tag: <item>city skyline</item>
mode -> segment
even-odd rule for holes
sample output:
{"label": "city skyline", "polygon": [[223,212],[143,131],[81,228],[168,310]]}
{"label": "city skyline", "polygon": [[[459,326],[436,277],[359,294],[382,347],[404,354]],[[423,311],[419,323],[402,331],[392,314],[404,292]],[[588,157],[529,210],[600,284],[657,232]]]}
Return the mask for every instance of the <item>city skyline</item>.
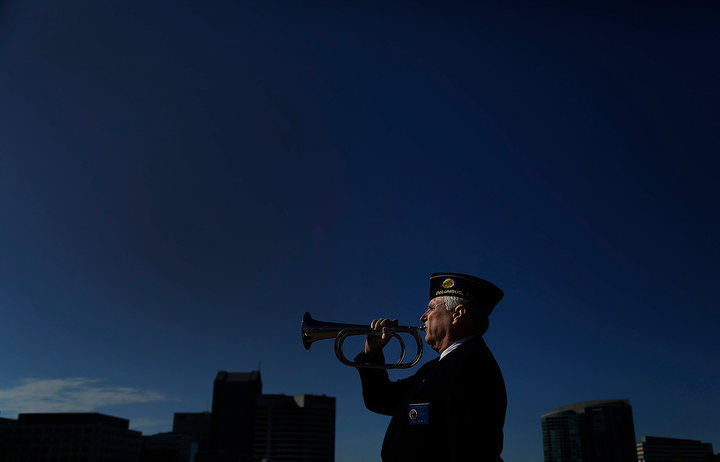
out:
{"label": "city skyline", "polygon": [[[621,408],[626,407],[627,411],[620,409],[620,414],[614,415],[612,419],[619,419],[617,423],[627,418],[622,416],[625,412],[629,412],[629,420],[633,443],[633,450],[636,445],[638,449],[648,441],[675,441],[683,447],[682,444],[691,447],[695,450],[695,446],[706,446],[710,448],[710,455],[715,455],[712,451],[712,443],[701,443],[700,441],[686,438],[677,438],[671,435],[654,436],[646,435],[640,436],[635,431],[635,427],[632,416],[632,410],[628,399],[604,399],[564,404],[554,409],[544,413],[540,416],[543,428],[543,434],[545,434],[546,419],[550,419],[554,418],[558,423],[562,420],[566,414],[572,414],[577,417],[584,418],[584,414],[589,411],[603,411],[611,410],[620,406]],[[152,434],[167,434],[174,433],[190,435],[196,432],[192,431],[185,431],[177,428],[183,428],[183,421],[178,421],[178,417],[186,419],[190,419],[194,416],[208,415],[208,419],[212,419],[213,412],[207,411],[192,411],[185,410],[173,412],[172,427],[168,432],[156,432]],[[254,371],[233,372],[219,371],[215,380],[213,395],[213,400],[216,400],[215,395],[218,391],[218,380],[221,383],[225,381],[225,377],[234,377],[234,380],[247,381],[251,381],[260,380],[260,370],[252,370]],[[335,398],[311,393],[302,393],[293,395],[283,394],[264,394],[258,395],[258,404],[266,407],[276,401],[285,402],[281,399],[288,398],[296,401],[300,398],[308,397],[321,398],[328,398],[334,401]],[[132,422],[124,417],[100,413],[101,415],[117,419],[126,420],[131,426]],[[21,412],[24,416],[43,415],[50,415],[47,413],[43,413]],[[554,461],[563,459],[557,459],[560,453],[558,451],[554,459],[547,459],[548,455],[544,454],[546,462],[549,460]],[[208,429],[217,425],[208,420],[206,424],[201,424],[201,426],[207,425]],[[262,385],[256,389],[250,394],[261,393]],[[198,444],[204,437],[195,435],[195,436]],[[196,429],[197,424],[190,424],[189,428]],[[79,410],[77,414],[81,415],[87,413]],[[5,417],[4,421],[14,420]],[[240,391],[241,395],[247,393],[246,391]],[[267,415],[264,415],[263,419],[268,419]],[[248,450],[253,447],[252,443],[248,448]],[[67,412],[64,413],[58,412],[60,414],[67,415]],[[577,422],[575,426],[582,427]],[[594,429],[589,432],[594,435]],[[607,420],[607,417],[603,417],[602,420]],[[263,424],[268,426],[268,421]],[[252,412],[254,420],[254,408]],[[16,414],[15,419],[19,418]]]}
{"label": "city skyline", "polygon": [[212,387],[212,412],[174,412],[172,431],[143,435],[140,431],[132,430],[128,419],[101,413],[74,412],[70,413],[20,413],[16,420],[0,418],[0,461],[37,460],[98,461],[107,458],[130,462],[154,461],[195,462],[241,462],[302,459],[330,462],[335,461],[335,398],[326,395],[302,394],[262,394],[262,379],[259,371],[239,372],[218,371]]}
{"label": "city skyline", "polygon": [[[719,295],[714,288],[718,273],[718,122],[720,6],[710,2],[577,4],[530,2],[292,2],[220,1],[211,3],[90,1],[55,3],[8,0],[1,5],[0,141],[0,418],[28,410],[91,410],[125,417],[145,433],[168,431],[175,411],[209,411],[215,372],[261,370],[267,394],[311,392],[336,397],[336,453],[338,462],[376,461],[389,419],[364,409],[358,372],[337,362],[329,341],[304,350],[298,333],[303,312],[330,322],[365,324],[378,317],[397,318],[401,325],[417,325],[426,307],[430,273],[446,271],[477,275],[499,286],[506,295],[493,311],[485,339],[504,375],[508,400],[503,457],[506,462],[542,462],[541,415],[563,403],[622,398],[632,402],[637,434],[699,439],[720,447]],[[361,338],[345,341],[348,358],[361,349]],[[420,365],[438,356],[427,347]],[[389,373],[395,380],[414,370]]]}
{"label": "city skyline", "polygon": [[[627,407],[629,414],[629,421],[632,428],[633,442],[638,447],[647,442],[662,444],[662,440],[674,441],[678,443],[703,445],[709,447],[712,455],[712,443],[702,443],[698,440],[675,438],[671,436],[654,436],[646,435],[639,437],[635,435],[631,407],[628,399],[604,399],[566,404],[545,413],[540,416],[544,423],[545,419],[550,418],[562,419],[563,416],[572,415],[581,417],[589,411],[599,411],[611,409],[618,407]],[[195,416],[207,415],[207,422],[199,424],[211,428],[212,411],[182,411],[173,413],[173,422],[171,432],[190,435],[196,433],[192,431],[197,427],[198,423],[190,423],[188,428],[193,430],[182,430],[187,425],[182,422],[192,421]],[[305,397],[326,398],[334,399],[334,397],[309,393],[302,393],[293,395],[281,394],[264,394],[258,395],[258,404],[266,407],[276,401],[284,403],[286,399],[304,401]],[[215,382],[222,376],[232,375],[244,381],[259,376],[259,371],[235,372],[219,371]],[[53,413],[37,413],[21,412],[20,414],[27,416],[39,415],[48,416]],[[83,415],[88,413],[79,411],[75,413],[60,412],[56,413],[66,415],[71,414]],[[130,420],[120,416],[113,416],[102,414],[108,417],[125,420],[130,424]],[[621,409],[621,413],[612,418],[623,420],[627,417],[620,417],[625,411]],[[194,435],[198,442],[205,437]],[[14,419],[3,418],[3,421],[10,421]],[[262,419],[267,419],[268,415],[264,415]],[[215,388],[217,392],[217,382]]]}
{"label": "city skyline", "polygon": [[[145,460],[154,461],[159,455],[165,460],[216,460],[208,445],[217,426],[210,421],[215,419],[208,413],[175,413],[172,432],[147,435],[129,429],[129,420],[118,417],[95,413],[39,413],[20,415],[18,420],[0,419],[0,458],[12,460],[30,455],[50,458],[54,455],[62,460],[95,460],[100,450],[128,460]],[[544,455],[546,462],[603,460],[609,456],[614,460],[638,460],[652,462],[671,462],[684,461],[709,462],[719,458],[720,454],[714,454],[712,444],[697,440],[650,436],[644,436],[637,443],[631,441],[631,459],[626,451],[625,430],[612,427],[614,423],[624,427],[623,420],[633,424],[628,400],[602,400],[566,405],[543,415]],[[282,459],[302,454],[324,460],[334,460],[334,397],[301,394],[296,396],[278,395],[263,395],[258,402],[259,416],[237,415],[238,419],[255,419],[253,442],[246,448],[253,453],[252,460],[272,460],[276,456]],[[119,439],[111,445],[101,435],[109,432]],[[251,376],[252,372],[231,374]],[[309,442],[300,436],[311,436]],[[242,396],[248,390],[238,390]],[[228,372],[220,371],[218,377]]]}

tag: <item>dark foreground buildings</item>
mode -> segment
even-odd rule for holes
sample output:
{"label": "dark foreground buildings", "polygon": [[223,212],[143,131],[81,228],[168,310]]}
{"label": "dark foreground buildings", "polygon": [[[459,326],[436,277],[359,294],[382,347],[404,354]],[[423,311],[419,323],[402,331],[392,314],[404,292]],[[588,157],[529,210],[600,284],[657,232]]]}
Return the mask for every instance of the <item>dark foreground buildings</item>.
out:
{"label": "dark foreground buildings", "polygon": [[194,462],[198,445],[191,436],[182,434],[170,433],[160,433],[142,437],[142,447],[139,462]]}
{"label": "dark foreground buildings", "polygon": [[0,462],[284,462],[334,462],[335,422],[335,398],[315,395],[263,395],[259,371],[236,373],[220,371],[214,382],[212,412],[176,413],[173,422],[173,432],[142,436],[140,432],[129,430],[129,420],[96,413],[54,413],[20,414],[17,420],[0,418]]}
{"label": "dark foreground buildings", "polygon": [[212,413],[175,413],[172,433],[194,435],[200,444],[195,462],[334,462],[335,422],[335,398],[315,395],[262,395],[262,384],[259,371],[245,373],[219,371],[214,383]]}
{"label": "dark foreground buildings", "polygon": [[129,429],[129,420],[96,413],[37,413],[35,414],[20,414],[17,420],[5,419],[0,428],[0,462],[138,462],[141,448],[141,432]]}
{"label": "dark foreground buildings", "polygon": [[713,455],[712,443],[704,443],[698,440],[645,436],[637,445],[638,462],[702,462],[710,459]]}
{"label": "dark foreground buildings", "polygon": [[303,395],[281,395],[262,395],[257,404],[254,430],[253,461],[334,461],[335,399],[327,396]]}
{"label": "dark foreground buildings", "polygon": [[628,400],[603,400],[582,402],[562,407],[542,415],[543,450],[545,462],[637,462],[634,426],[631,407]]}
{"label": "dark foreground buildings", "polygon": [[209,412],[196,412],[192,413],[174,413],[172,433],[187,435],[202,448],[209,448],[211,445],[211,436],[212,414]]}

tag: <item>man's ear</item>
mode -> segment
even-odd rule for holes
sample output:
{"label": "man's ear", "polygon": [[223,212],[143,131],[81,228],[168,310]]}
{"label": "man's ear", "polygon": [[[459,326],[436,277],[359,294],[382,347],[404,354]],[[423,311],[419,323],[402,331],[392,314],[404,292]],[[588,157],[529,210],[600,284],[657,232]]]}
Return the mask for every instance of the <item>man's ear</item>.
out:
{"label": "man's ear", "polygon": [[467,318],[469,315],[468,309],[462,304],[458,304],[454,309],[453,312],[453,323],[458,322],[463,319]]}

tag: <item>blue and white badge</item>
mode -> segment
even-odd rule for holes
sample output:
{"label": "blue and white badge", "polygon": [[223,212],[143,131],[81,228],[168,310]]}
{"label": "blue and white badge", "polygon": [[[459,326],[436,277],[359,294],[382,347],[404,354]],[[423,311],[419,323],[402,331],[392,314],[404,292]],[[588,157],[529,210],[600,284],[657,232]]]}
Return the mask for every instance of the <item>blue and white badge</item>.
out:
{"label": "blue and white badge", "polygon": [[415,403],[409,405],[408,420],[409,425],[425,425],[429,424],[429,403]]}

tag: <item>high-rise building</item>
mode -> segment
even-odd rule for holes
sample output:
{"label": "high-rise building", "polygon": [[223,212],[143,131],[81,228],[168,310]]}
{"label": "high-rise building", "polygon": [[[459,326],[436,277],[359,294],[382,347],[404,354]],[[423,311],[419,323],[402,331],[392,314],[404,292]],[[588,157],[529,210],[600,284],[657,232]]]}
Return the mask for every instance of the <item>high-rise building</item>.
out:
{"label": "high-rise building", "polygon": [[638,462],[700,462],[713,455],[712,443],[704,443],[698,440],[682,439],[648,436],[644,436],[641,442],[637,443],[637,452]]}
{"label": "high-rise building", "polygon": [[584,402],[564,406],[542,415],[543,450],[545,462],[637,462],[634,427],[631,407],[628,400],[601,400]]}
{"label": "high-rise building", "polygon": [[129,430],[129,420],[96,413],[30,413],[20,414],[15,424],[0,425],[0,461],[67,462],[138,462],[142,435],[139,431]]}
{"label": "high-rise building", "polygon": [[[232,372],[220,371],[215,378],[211,413],[176,413],[173,424],[173,433],[191,435],[193,440],[200,443],[195,462],[280,462],[284,461],[303,462],[334,462],[335,422],[335,398],[331,397],[305,394],[293,396],[283,395],[262,395],[262,384],[259,371],[245,372]],[[203,446],[203,438],[210,441]]]}
{"label": "high-rise building", "polygon": [[256,405],[262,390],[262,383],[259,371],[245,372],[233,372],[219,371],[214,382],[211,421],[211,448],[207,450],[200,450],[196,458],[198,462],[250,462],[252,458],[253,436]]}
{"label": "high-rise building", "polygon": [[281,394],[261,395],[257,405],[254,436],[253,461],[258,462],[266,461],[271,462],[334,462],[335,423],[335,397],[330,397],[304,394],[292,396]]}

